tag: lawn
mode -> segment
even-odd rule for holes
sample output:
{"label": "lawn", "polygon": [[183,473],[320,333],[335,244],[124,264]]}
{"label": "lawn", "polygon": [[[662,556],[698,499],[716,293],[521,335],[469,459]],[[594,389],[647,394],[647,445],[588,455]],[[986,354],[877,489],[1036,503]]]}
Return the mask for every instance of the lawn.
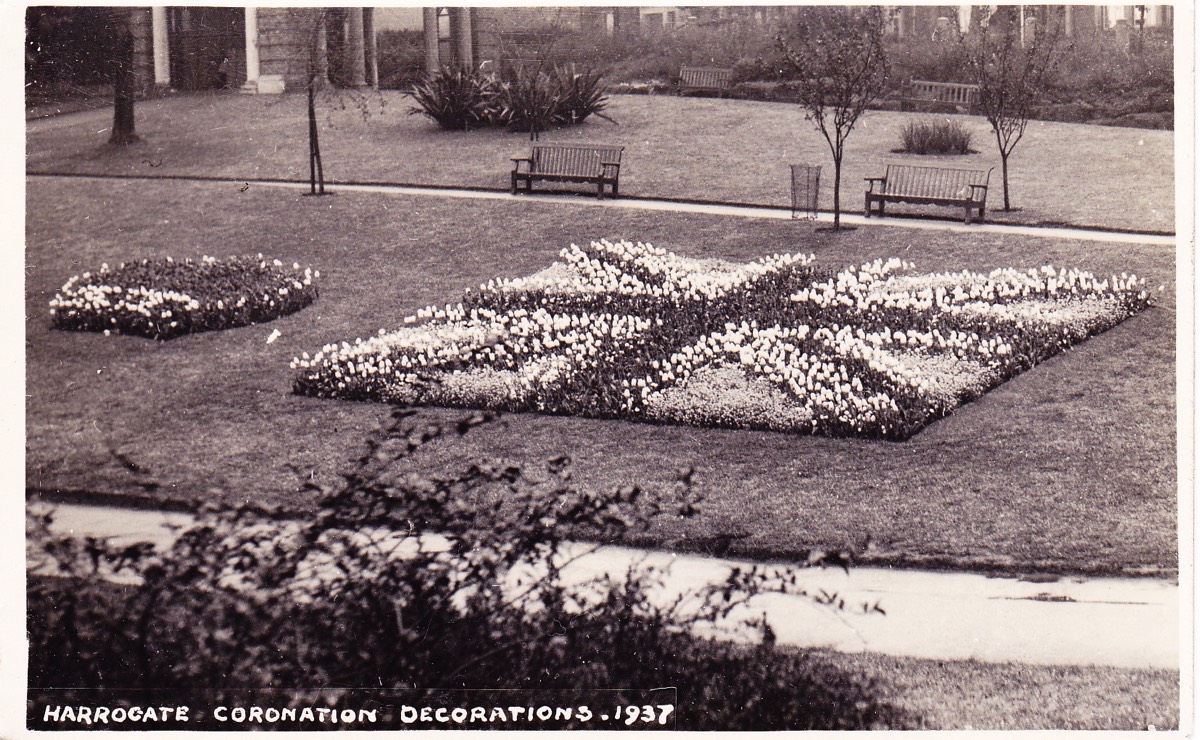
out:
{"label": "lawn", "polygon": [[[1173,132],[1033,121],[1009,161],[1014,211],[1004,213],[998,154],[986,120],[976,116],[955,116],[972,134],[976,155],[922,156],[892,153],[900,146],[900,130],[910,121],[934,117],[928,114],[869,111],[848,139],[842,183],[842,211],[861,214],[863,177],[882,175],[885,162],[997,168],[990,179],[989,218],[999,221],[1062,224],[1169,233],[1175,230]],[[833,168],[827,145],[795,105],[692,97],[614,95],[609,109],[618,126],[599,119],[545,134],[544,141],[615,143],[625,145],[620,192],[627,196],[692,199],[787,206],[790,162],[823,165],[821,208],[832,209]],[[194,95],[143,101],[137,108],[137,128],[146,141],[128,149],[104,148],[111,110],[83,112],[27,122],[27,168],[33,172],[52,172],[308,179],[306,124],[301,96]],[[409,116],[410,100],[394,91],[373,98],[372,116],[365,120],[356,108],[327,104],[321,115],[325,172],[332,181],[372,181],[507,189],[512,156],[528,152],[527,136],[496,131],[444,132],[423,116]],[[954,209],[900,206],[892,211],[958,217]]]}
{"label": "lawn", "polygon": [[[302,509],[312,505],[298,494],[298,473],[329,480],[360,450],[364,434],[385,419],[387,407],[294,396],[289,361],[307,350],[392,328],[425,304],[444,304],[492,277],[528,275],[549,264],[566,243],[604,236],[647,240],[680,254],[742,261],[776,251],[812,251],[820,264],[860,263],[897,254],[930,271],[1056,265],[1083,267],[1099,274],[1133,272],[1165,288],[1155,306],[998,387],[902,443],[516,414],[457,442],[429,446],[413,463],[440,470],[486,454],[531,464],[561,452],[573,456],[578,484],[667,483],[679,466],[694,466],[706,500],[696,521],[665,523],[639,537],[641,544],[787,559],[813,545],[865,544],[864,562],[1085,572],[1172,572],[1176,567],[1175,333],[1174,254],[1162,248],[992,235],[962,235],[879,226],[833,236],[796,222],[600,209],[588,206],[446,200],[357,193],[310,199],[288,190],[219,184],[71,180],[29,177],[26,229],[27,474],[29,486],[135,494],[157,485],[153,495],[182,500],[263,500]],[[170,254],[176,258],[259,252],[321,270],[320,297],[313,306],[265,325],[187,336],[167,342],[51,330],[47,306],[56,289],[71,275],[111,262]],[[114,450],[147,472],[130,472]],[[430,410],[429,418],[453,418],[457,412]]]}
{"label": "lawn", "polygon": [[916,728],[935,730],[1143,730],[1153,727],[1159,731],[1179,728],[1180,695],[1179,674],[1168,671],[1147,671],[1099,667],[1063,667],[981,663],[976,661],[940,661],[882,656],[874,654],[840,654],[832,659],[849,671],[859,671],[876,680],[880,698],[916,719]]}

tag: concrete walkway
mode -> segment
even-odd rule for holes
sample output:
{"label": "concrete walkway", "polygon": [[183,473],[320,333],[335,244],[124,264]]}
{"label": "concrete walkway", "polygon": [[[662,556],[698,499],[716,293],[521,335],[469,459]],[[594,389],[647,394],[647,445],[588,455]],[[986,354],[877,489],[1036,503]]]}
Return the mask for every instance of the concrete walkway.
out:
{"label": "concrete walkway", "polygon": [[[739,615],[753,618],[765,615],[780,644],[926,658],[1054,665],[1094,665],[1167,669],[1180,669],[1180,590],[1176,584],[1156,579],[1063,577],[1046,583],[971,574],[854,567],[848,574],[838,569],[806,570],[800,579],[810,593],[826,592],[844,600],[847,608],[840,612],[803,597],[775,595],[761,597]],[[574,545],[571,554],[579,557],[564,571],[568,580],[579,582],[603,575],[622,576],[633,563],[665,570],[663,584],[653,595],[665,603],[678,594],[724,580],[731,567],[749,568],[750,563],[697,556],[609,547]],[[30,506],[53,508],[55,532],[115,538],[122,542],[149,541],[165,548],[192,519],[187,514],[62,504],[37,504]],[[878,605],[885,613],[862,613],[862,604]],[[757,634],[744,632],[734,638],[755,639]]]}
{"label": "concrete walkway", "polygon": [[[606,208],[643,210],[788,220],[792,218],[790,208],[702,203],[675,200],[622,197],[601,199],[576,195],[558,195],[551,193],[539,193],[531,195],[514,195],[503,191],[461,188],[359,183],[326,183],[326,191],[371,192],[400,195],[468,199],[497,200],[531,203],[549,203]],[[1062,239],[1074,239],[1099,242],[1155,245],[1174,248],[1177,242],[1176,235],[1152,234],[1065,227],[1050,227],[996,223],[965,224],[960,221],[914,218],[879,217],[868,219],[860,215],[843,212],[841,222],[850,225],[876,225],[967,233],[1010,234]],[[231,180],[181,176],[157,177],[111,176],[102,179],[146,180],[169,180],[195,182],[226,182],[252,186],[307,190],[311,187],[307,181],[253,180]],[[30,174],[29,177],[65,177],[77,179],[102,178],[94,175],[54,174]],[[832,223],[832,213],[821,212],[817,217],[818,222]]]}

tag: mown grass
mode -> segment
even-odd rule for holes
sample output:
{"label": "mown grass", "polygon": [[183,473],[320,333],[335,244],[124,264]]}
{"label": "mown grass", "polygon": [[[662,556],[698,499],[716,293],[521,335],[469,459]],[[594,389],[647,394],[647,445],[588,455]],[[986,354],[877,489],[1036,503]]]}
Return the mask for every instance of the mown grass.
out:
{"label": "mown grass", "polygon": [[[1163,248],[993,235],[963,235],[878,226],[834,236],[800,223],[521,202],[493,202],[348,193],[312,199],[290,190],[229,185],[29,178],[26,224],[27,475],[29,486],[139,493],[180,500],[264,500],[303,510],[312,504],[298,495],[298,476],[334,477],[388,411],[380,406],[292,396],[292,356],[391,327],[424,305],[455,301],[462,291],[494,277],[527,275],[549,264],[566,243],[604,236],[647,240],[680,254],[743,260],[778,251],[813,251],[824,264],[844,264],[899,254],[927,271],[1068,265],[1104,273],[1134,272],[1166,288],[1155,307],[996,388],[903,444],[536,415],[513,415],[452,445],[431,445],[415,462],[438,470],[486,454],[532,463],[563,452],[573,457],[579,484],[667,483],[680,466],[694,466],[707,500],[698,520],[666,523],[640,536],[640,544],[786,559],[812,547],[867,542],[863,561],[1078,572],[1169,571],[1177,566],[1174,254]],[[46,304],[67,277],[100,264],[167,254],[177,258],[260,252],[321,270],[320,299],[306,310],[265,325],[185,337],[168,342],[51,330]],[[113,449],[149,472],[131,473]],[[273,344],[265,341],[274,328],[283,333]],[[429,410],[438,419],[458,412]]]}
{"label": "mown grass", "polygon": [[[865,114],[848,140],[842,176],[842,211],[861,213],[863,177],[882,175],[886,162],[977,168],[993,166],[988,217],[997,221],[1064,224],[1168,232],[1175,231],[1173,132],[1033,121],[1009,161],[1014,212],[1002,212],[1003,194],[994,138],[985,120],[977,116],[953,116],[971,134],[977,154],[928,156],[895,153],[905,125],[928,118],[927,114],[872,111]],[[789,204],[789,163],[822,164],[821,208],[832,209],[833,168],[827,144],[796,105],[693,97],[613,95],[609,111],[620,125],[598,120],[546,133],[542,141],[601,142],[625,145],[620,188],[624,195],[710,200],[782,206]],[[88,111],[27,123],[27,166],[29,171],[308,179],[306,124],[302,96],[207,95],[149,100],[137,105],[137,127],[145,142],[129,148],[104,147],[112,111]],[[372,113],[365,121],[356,107],[327,101],[322,113],[321,139],[327,177],[334,181],[378,181],[507,189],[512,155],[528,153],[528,136],[492,130],[447,133],[422,116],[408,116],[411,100],[391,90],[372,98]],[[955,208],[899,206],[889,211],[961,218]]]}
{"label": "mown grass", "polygon": [[1098,667],[1071,667],[984,663],[976,661],[941,661],[866,654],[843,654],[834,656],[837,664],[850,671],[861,672],[877,681],[877,697],[914,718],[919,729],[940,730],[1114,730],[1179,729],[1180,714],[1180,678],[1177,672]]}

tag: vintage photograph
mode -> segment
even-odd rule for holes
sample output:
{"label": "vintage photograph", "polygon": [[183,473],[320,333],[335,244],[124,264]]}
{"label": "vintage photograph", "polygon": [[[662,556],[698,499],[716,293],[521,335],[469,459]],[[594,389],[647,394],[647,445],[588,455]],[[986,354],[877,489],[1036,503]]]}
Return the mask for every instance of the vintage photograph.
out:
{"label": "vintage photograph", "polygon": [[1041,730],[1192,731],[1191,495],[1194,63],[1191,5],[822,5],[130,6],[24,5],[24,656],[23,716],[2,737],[53,731],[719,730]]}

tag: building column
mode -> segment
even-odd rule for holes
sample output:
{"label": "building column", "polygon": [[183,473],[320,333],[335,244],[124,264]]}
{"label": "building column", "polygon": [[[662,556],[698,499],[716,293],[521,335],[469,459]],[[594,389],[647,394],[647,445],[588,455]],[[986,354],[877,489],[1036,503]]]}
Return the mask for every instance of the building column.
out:
{"label": "building column", "polygon": [[377,42],[374,18],[374,8],[363,8],[363,14],[364,40],[365,44],[367,83],[372,89],[378,89],[379,83]]}
{"label": "building column", "polygon": [[464,7],[450,9],[451,31],[454,42],[454,55],[456,64],[463,69],[468,70],[474,68],[474,59],[471,16],[471,9]]}
{"label": "building column", "polygon": [[347,20],[347,47],[345,52],[348,56],[349,82],[350,86],[357,89],[367,87],[363,8],[359,7],[346,8]]}
{"label": "building column", "polygon": [[167,17],[167,8],[160,6],[151,7],[152,18],[152,42],[154,65],[154,83],[156,87],[168,87],[170,82],[169,39]]}
{"label": "building column", "polygon": [[258,15],[255,7],[245,7],[245,16],[246,72],[246,79],[242,86],[242,92],[249,93],[257,93],[260,73],[260,60],[258,42]]}
{"label": "building column", "polygon": [[437,7],[424,7],[423,12],[423,24],[425,47],[425,65],[426,73],[431,76],[437,74],[440,68],[439,49],[438,11]]}

